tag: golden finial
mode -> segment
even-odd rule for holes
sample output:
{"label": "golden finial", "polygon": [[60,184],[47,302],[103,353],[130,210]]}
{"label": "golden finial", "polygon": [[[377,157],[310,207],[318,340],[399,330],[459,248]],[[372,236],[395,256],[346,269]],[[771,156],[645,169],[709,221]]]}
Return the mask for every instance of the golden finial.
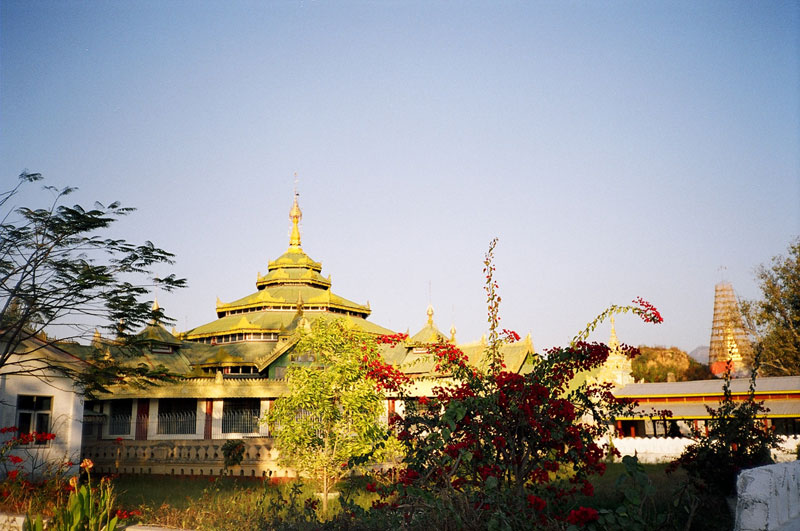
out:
{"label": "golden finial", "polygon": [[[161,309],[159,305],[157,300],[157,296],[155,296],[151,311],[153,312],[157,312]],[[159,324],[157,317],[154,316],[152,320],[151,319],[151,324],[156,325],[154,324]]]}
{"label": "golden finial", "polygon": [[454,344],[456,343],[456,329],[455,325],[452,325],[450,329],[450,335],[451,333],[450,342]]}
{"label": "golden finial", "polygon": [[99,348],[101,347],[103,343],[103,339],[98,329],[96,328],[95,328],[92,342],[92,346],[95,348]]}
{"label": "golden finial", "polygon": [[615,317],[612,315],[610,319],[611,325],[611,329],[609,341],[608,345],[612,350],[616,350],[619,346],[619,342],[616,334],[615,327]]}
{"label": "golden finial", "polygon": [[290,239],[290,247],[300,248],[301,242],[300,236],[299,223],[302,217],[302,213],[298,204],[298,197],[299,195],[296,188],[297,175],[295,172],[295,183],[294,200],[293,205],[290,211],[290,219],[292,222],[292,227]]}
{"label": "golden finial", "polygon": [[427,322],[428,325],[433,325],[433,318],[434,312],[433,305],[429,304],[426,312],[428,317]]}

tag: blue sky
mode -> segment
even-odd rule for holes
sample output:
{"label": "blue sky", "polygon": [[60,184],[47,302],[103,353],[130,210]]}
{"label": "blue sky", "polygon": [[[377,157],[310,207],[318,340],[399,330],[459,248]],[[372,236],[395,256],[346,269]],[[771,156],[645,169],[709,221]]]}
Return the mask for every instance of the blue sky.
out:
{"label": "blue sky", "polygon": [[[227,302],[255,291],[256,274],[287,248],[294,173],[298,172],[304,249],[331,276],[335,293],[373,307],[372,321],[399,331],[420,329],[431,301],[441,330],[456,325],[459,341],[478,340],[486,327],[481,260],[491,238],[498,237],[497,262],[503,326],[531,334],[537,349],[565,343],[604,307],[642,296],[658,306],[667,322],[657,327],[626,317],[616,322],[622,342],[673,345],[689,350],[709,342],[715,284],[725,277],[744,299],[759,296],[752,269],[783,251],[800,231],[800,6],[795,2],[151,2],[26,2],[6,0],[0,4],[0,174],[9,188],[24,167],[44,174],[50,184],[79,186],[78,202],[119,200],[139,210],[119,224],[114,234],[136,241],[148,239],[177,254],[176,273],[188,279],[190,288],[158,299],[182,330],[213,320],[216,296]],[[42,194],[31,188],[18,199],[21,204],[36,204]],[[607,325],[594,337],[607,338]]]}

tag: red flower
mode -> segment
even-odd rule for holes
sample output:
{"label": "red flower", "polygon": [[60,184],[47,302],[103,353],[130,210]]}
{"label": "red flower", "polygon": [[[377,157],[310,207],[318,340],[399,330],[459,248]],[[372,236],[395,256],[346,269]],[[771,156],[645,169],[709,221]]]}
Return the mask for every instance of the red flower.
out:
{"label": "red flower", "polygon": [[10,455],[8,458],[9,461],[13,464],[18,464],[23,462],[23,459],[15,455]]}
{"label": "red flower", "polygon": [[16,479],[19,473],[19,471],[15,469],[8,472],[7,476],[9,479],[14,480]]}
{"label": "red flower", "polygon": [[650,322],[656,324],[662,323],[663,319],[661,315],[655,307],[650,303],[646,301],[640,297],[633,300],[633,303],[641,307],[641,311],[640,315],[645,322]]}
{"label": "red flower", "polygon": [[406,469],[401,472],[400,477],[400,481],[403,485],[407,486],[412,484],[414,480],[420,477],[419,473],[415,470],[411,469]]}
{"label": "red flower", "polygon": [[594,509],[581,506],[576,510],[572,510],[567,517],[567,522],[571,524],[581,526],[587,523],[598,520],[599,516],[598,512]]}
{"label": "red flower", "polygon": [[420,405],[428,405],[429,403],[430,402],[428,398],[424,396],[420,396],[422,397],[419,397],[418,401]]}
{"label": "red flower", "polygon": [[527,497],[528,505],[535,510],[540,512],[544,510],[546,506],[546,501],[539,497],[530,493]]}
{"label": "red flower", "polygon": [[376,492],[376,484],[371,482],[366,485],[366,490],[369,492]]}

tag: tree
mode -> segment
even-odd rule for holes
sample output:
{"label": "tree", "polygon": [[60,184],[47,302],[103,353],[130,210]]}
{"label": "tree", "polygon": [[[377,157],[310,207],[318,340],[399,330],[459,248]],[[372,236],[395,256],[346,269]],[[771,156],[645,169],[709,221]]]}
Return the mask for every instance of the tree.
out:
{"label": "tree", "polygon": [[318,481],[323,495],[323,513],[327,512],[328,496],[334,485],[348,473],[355,463],[367,460],[375,449],[387,436],[387,428],[378,420],[383,412],[384,395],[375,383],[378,378],[392,372],[392,368],[383,364],[380,358],[375,337],[349,325],[344,320],[320,320],[315,322],[310,332],[305,332],[296,346],[297,352],[310,353],[316,360],[309,365],[292,364],[287,371],[288,390],[285,395],[277,399],[268,414],[267,419],[275,438],[281,462]]}
{"label": "tree", "polygon": [[[31,374],[35,367],[45,367],[78,379],[89,394],[120,378],[144,379],[165,375],[162,369],[153,370],[143,365],[127,366],[105,360],[98,349],[87,370],[76,373],[74,368],[55,362],[47,356],[48,350],[64,341],[88,340],[98,326],[114,334],[120,353],[133,346],[134,334],[151,320],[167,320],[162,311],[143,299],[153,287],[168,291],[184,286],[186,281],[171,274],[160,278],[153,275],[152,270],[156,266],[173,263],[173,255],[148,241],[139,245],[99,235],[121,217],[136,210],[114,202],[106,206],[97,203],[89,211],[79,205],[69,206],[62,204],[76,188],[43,187],[53,197],[45,208],[10,207],[11,201],[24,185],[42,180],[41,174],[24,171],[16,186],[0,195],[0,367],[4,374]],[[52,337],[54,330],[60,335],[59,340]]]}
{"label": "tree", "polygon": [[778,255],[772,259],[771,268],[761,264],[756,271],[756,277],[759,281],[763,299],[755,301],[743,301],[742,312],[754,338],[754,350],[760,357],[763,374],[768,376],[787,375],[800,375],[800,237],[789,245],[787,256]]}

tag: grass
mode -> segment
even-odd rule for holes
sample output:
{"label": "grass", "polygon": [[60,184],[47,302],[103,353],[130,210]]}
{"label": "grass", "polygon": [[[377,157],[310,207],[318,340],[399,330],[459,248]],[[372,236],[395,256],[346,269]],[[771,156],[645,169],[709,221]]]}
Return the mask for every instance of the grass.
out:
{"label": "grass", "polygon": [[[243,479],[231,477],[217,477],[209,478],[133,475],[119,477],[114,481],[119,505],[126,508],[144,507],[155,508],[165,504],[177,509],[184,510],[195,507],[198,500],[213,493],[215,500],[221,503],[250,501],[252,503],[266,492],[269,497],[281,492],[285,494],[288,490],[288,485],[270,485],[258,480]],[[578,497],[578,503],[591,505],[595,507],[610,508],[615,507],[623,500],[623,495],[616,487],[616,480],[626,471],[621,463],[609,464],[606,474],[593,478],[596,494],[592,497]],[[676,485],[685,478],[685,473],[678,471],[671,475],[666,475],[666,464],[643,464],[656,489],[656,499],[670,501]],[[353,478],[347,486],[355,491],[364,502],[365,507],[375,498],[364,490],[364,482],[359,478]],[[303,488],[302,498],[312,496],[314,489],[307,483]]]}
{"label": "grass", "polygon": [[[305,513],[310,521],[307,528],[314,529],[311,519],[319,516],[318,509],[313,507],[316,489],[310,484],[287,483],[275,484],[267,481],[230,477],[190,477],[127,475],[114,478],[113,483],[117,500],[114,507],[127,511],[138,510],[142,515],[129,521],[185,529],[221,531],[271,529],[286,513],[286,501],[295,498],[297,513]],[[616,509],[624,499],[622,489],[616,487],[617,479],[626,472],[622,463],[609,464],[606,474],[594,478],[595,494],[591,497],[579,496],[575,501],[577,505],[589,506],[599,509]],[[682,471],[667,475],[665,464],[643,465],[655,489],[651,502],[655,511],[665,513],[671,510],[675,490],[686,477]],[[730,527],[729,516],[724,505],[701,508],[702,516],[697,515],[697,529],[725,529]],[[369,507],[376,495],[366,491],[366,480],[358,476],[341,483],[338,488],[362,507]],[[339,504],[334,501],[329,505],[331,516],[340,510]]]}
{"label": "grass", "polygon": [[[319,499],[312,483],[284,483],[228,477],[192,478],[165,476],[157,477],[132,475],[118,477],[114,481],[118,507],[128,511],[137,510],[143,513],[139,521],[149,524],[200,530],[221,530],[264,529],[270,527],[270,523],[286,513],[284,504],[280,500],[290,501],[294,497],[300,512],[306,510],[309,517],[320,514],[320,508],[312,506],[312,502]],[[339,490],[345,490],[354,501],[363,507],[368,507],[376,495],[365,491],[365,481],[361,478],[354,478],[339,485]],[[341,508],[331,498],[329,509],[331,515],[336,514]]]}

